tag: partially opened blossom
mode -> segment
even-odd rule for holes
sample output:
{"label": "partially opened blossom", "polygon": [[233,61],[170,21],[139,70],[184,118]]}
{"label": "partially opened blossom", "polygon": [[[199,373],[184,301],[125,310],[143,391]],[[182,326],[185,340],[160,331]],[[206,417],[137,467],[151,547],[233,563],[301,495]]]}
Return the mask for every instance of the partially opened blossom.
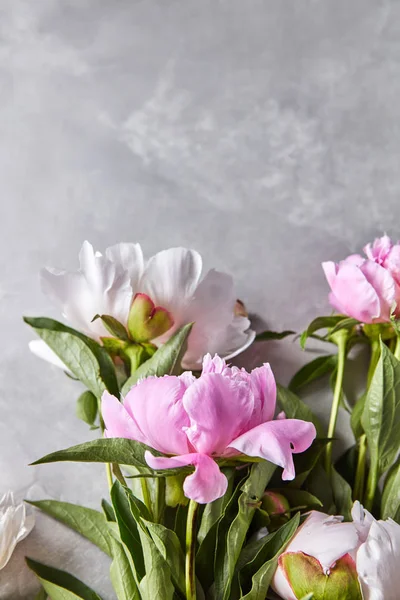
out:
{"label": "partially opened blossom", "polygon": [[24,503],[16,503],[12,492],[7,492],[0,500],[0,569],[4,568],[10,559],[13,552],[17,544],[25,538],[30,532],[34,525],[34,515],[26,515],[26,508]]}
{"label": "partially opened blossom", "polygon": [[276,385],[270,366],[265,364],[249,373],[234,367],[230,368],[220,357],[207,355],[204,359],[202,375],[197,379],[188,371],[179,376],[150,377],[141,381],[129,391],[122,403],[105,391],[102,401],[102,412],[107,436],[129,438],[143,443],[168,456],[158,457],[147,451],[145,456],[148,465],[154,469],[167,469],[190,465],[195,467],[194,473],[185,477],[184,492],[187,497],[201,503],[208,503],[222,496],[227,488],[227,479],[218,467],[218,461],[241,454],[265,459],[283,468],[282,478],[286,480],[294,479],[295,473],[292,453],[304,452],[311,444],[316,434],[314,424],[295,419],[274,419],[276,400]]}
{"label": "partially opened blossom", "polygon": [[338,264],[331,262],[326,262],[322,264],[327,280],[331,288],[330,302],[337,311],[365,323],[386,322],[390,320],[390,316],[393,309],[396,315],[400,317],[400,244],[393,244],[388,236],[384,236],[375,240],[373,244],[369,244],[364,248],[366,259],[360,255],[351,255]]}
{"label": "partially opened blossom", "polygon": [[[110,315],[127,327],[132,304],[135,298],[145,299],[152,308],[151,317],[163,315],[161,327],[148,329],[144,334],[151,333],[156,337],[150,340],[158,346],[166,342],[177,329],[188,323],[194,322],[183,361],[185,368],[200,368],[203,354],[216,352],[225,357],[233,357],[250,345],[255,336],[248,319],[241,311],[235,310],[236,300],[232,278],[227,274],[211,270],[202,277],[202,258],[196,251],[183,248],[173,248],[162,251],[145,261],[139,244],[121,243],[107,249],[104,255],[94,251],[90,243],[84,242],[79,256],[80,262],[80,271],[71,272],[48,269],[42,270],[42,286],[44,291],[61,310],[63,315],[72,327],[97,340],[109,334],[100,319],[92,320],[97,315]],[[44,341],[31,346],[31,351],[52,361],[52,354],[43,348]],[[143,328],[139,332],[143,340]]]}
{"label": "partially opened blossom", "polygon": [[353,600],[398,600],[400,587],[400,571],[399,567],[400,545],[400,526],[390,519],[386,521],[378,521],[356,501],[352,511],[353,522],[343,522],[343,518],[312,511],[280,557],[272,584],[275,591],[285,600],[295,600],[312,591],[316,599],[333,600],[343,597]]}

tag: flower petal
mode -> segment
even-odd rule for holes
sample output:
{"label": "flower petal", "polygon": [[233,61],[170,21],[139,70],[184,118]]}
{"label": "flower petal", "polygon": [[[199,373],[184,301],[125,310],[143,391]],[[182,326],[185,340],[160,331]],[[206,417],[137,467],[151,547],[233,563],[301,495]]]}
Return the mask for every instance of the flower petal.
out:
{"label": "flower petal", "polygon": [[391,307],[395,299],[396,293],[395,282],[388,270],[376,263],[371,261],[364,261],[360,268],[366,279],[374,289],[379,298],[380,306],[379,319],[390,320],[390,315]]}
{"label": "flower petal", "polygon": [[144,270],[144,262],[142,250],[140,244],[136,243],[120,243],[106,249],[105,253],[107,258],[123,271],[129,273],[130,282],[134,295],[138,289],[139,282]]}
{"label": "flower petal", "polygon": [[34,515],[27,515],[24,502],[19,503],[15,502],[12,492],[8,492],[0,499],[0,569],[4,568],[11,557],[16,545],[28,535],[34,526],[35,520]]}
{"label": "flower petal", "polygon": [[364,600],[396,600],[399,598],[400,582],[400,570],[399,566],[400,546],[400,525],[390,519],[387,521],[376,521],[372,523],[367,540],[358,550],[356,560],[357,570],[363,593]]}
{"label": "flower petal", "polygon": [[249,428],[252,428],[262,423],[272,420],[274,416],[276,405],[276,384],[275,379],[269,364],[265,363],[263,366],[253,369],[249,377],[255,400],[255,407]]}
{"label": "flower petal", "polygon": [[40,358],[69,373],[70,373],[69,369],[66,366],[50,347],[42,340],[33,340],[29,342],[29,348],[32,353]]}
{"label": "flower petal", "polygon": [[128,413],[125,407],[116,397],[105,391],[102,396],[102,402],[101,409],[102,415],[106,428],[106,433],[107,437],[115,438],[126,438],[148,444],[147,439],[139,427],[136,421],[132,415]]}
{"label": "flower petal", "polygon": [[330,297],[330,302],[337,310],[362,322],[369,323],[380,316],[380,303],[378,295],[373,287],[367,279],[359,266],[349,263],[341,262],[338,267],[336,276],[333,280],[330,272],[328,281],[331,285],[332,293]]}
{"label": "flower petal", "polygon": [[199,452],[209,454],[215,453],[222,454],[231,441],[237,437],[249,421],[254,407],[254,398],[251,388],[246,381],[228,378],[218,373],[210,373],[203,375],[186,390],[183,399],[183,404],[190,420],[190,426],[186,431],[187,436],[194,448]]}
{"label": "flower petal", "polygon": [[43,292],[56,304],[60,306],[63,314],[74,327],[90,336],[97,339],[103,335],[109,335],[101,320],[91,321],[96,314],[108,314],[125,324],[127,319],[132,297],[132,292],[129,275],[104,256],[94,252],[93,247],[86,241],[82,247],[80,254],[80,270],[76,272],[68,272],[51,269],[43,269],[41,275]]}
{"label": "flower petal", "polygon": [[183,360],[183,367],[188,368],[200,368],[202,359],[206,353],[217,354],[223,357],[232,358],[245,349],[254,340],[255,332],[249,331],[250,323],[248,318],[234,315],[236,297],[232,276],[214,270],[210,270],[205,276],[196,289],[192,302],[186,306],[181,323],[195,322],[188,341],[188,348]]}
{"label": "flower petal", "polygon": [[196,251],[184,248],[172,248],[160,252],[148,260],[140,283],[138,291],[148,294],[154,303],[165,308],[171,312],[176,323],[184,306],[189,302],[193,295],[200,279],[202,268],[202,260],[200,254]]}
{"label": "flower petal", "polygon": [[286,549],[285,552],[296,552],[300,551],[317,559],[321,564],[325,573],[341,557],[357,548],[359,542],[356,528],[353,523],[344,523],[342,517],[330,516],[324,513],[317,511],[312,511]]}
{"label": "flower petal", "polygon": [[386,235],[381,237],[374,240],[373,244],[368,244],[364,247],[364,251],[368,258],[378,263],[379,264],[383,264],[392,247],[392,243],[390,238]]}
{"label": "flower petal", "polygon": [[189,426],[190,422],[182,403],[182,398],[186,389],[186,382],[178,377],[170,376],[158,377],[150,377],[141,381],[132,388],[125,397],[124,406],[132,418],[134,418],[139,428],[142,432],[148,445],[165,454],[186,454],[189,450],[188,439],[183,429]]}
{"label": "flower petal", "polygon": [[260,457],[280,466],[284,469],[282,476],[282,480],[289,480],[295,478],[295,473],[292,453],[300,453],[306,450],[312,443],[316,436],[315,426],[311,423],[295,419],[282,419],[261,424],[238,437],[229,444],[229,447],[236,449],[246,455],[256,457]]}
{"label": "flower petal", "polygon": [[185,496],[199,503],[204,504],[211,502],[221,497],[225,494],[228,484],[226,476],[220,471],[216,462],[209,456],[205,454],[193,453],[169,458],[167,457],[154,457],[151,453],[147,451],[145,457],[147,464],[154,469],[161,469],[176,468],[182,466],[193,465],[195,469],[194,473],[186,477],[183,487]]}

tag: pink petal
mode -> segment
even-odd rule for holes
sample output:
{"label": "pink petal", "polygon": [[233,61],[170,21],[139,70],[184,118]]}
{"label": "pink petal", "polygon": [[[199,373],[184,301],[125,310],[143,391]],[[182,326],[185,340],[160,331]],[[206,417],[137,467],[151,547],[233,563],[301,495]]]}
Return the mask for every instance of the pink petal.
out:
{"label": "pink petal", "polygon": [[190,426],[186,432],[188,438],[195,449],[199,452],[207,454],[221,454],[234,438],[235,439],[248,423],[254,408],[254,397],[250,386],[245,381],[227,377],[217,373],[209,373],[202,376],[188,388],[183,397],[183,404],[190,420]]}
{"label": "pink petal", "polygon": [[369,243],[364,247],[364,251],[368,258],[378,263],[379,264],[383,264],[383,262],[389,253],[392,247],[392,243],[390,237],[385,235],[380,238],[375,239],[372,245]]}
{"label": "pink petal", "polygon": [[327,281],[331,288],[333,287],[336,278],[337,272],[337,266],[334,262],[330,261],[327,261],[322,263],[322,267],[324,271]]}
{"label": "pink petal", "polygon": [[203,357],[202,370],[202,374],[211,373],[219,373],[223,374],[227,367],[225,360],[216,354],[212,358],[210,353],[208,353]]}
{"label": "pink petal", "polygon": [[221,497],[225,494],[228,482],[224,474],[220,472],[219,468],[215,461],[208,455],[195,453],[168,458],[169,457],[154,457],[148,450],[145,454],[145,458],[148,465],[155,470],[160,469],[176,468],[182,466],[193,465],[195,469],[194,473],[186,477],[183,487],[185,496],[199,503],[203,504],[211,502]]}
{"label": "pink petal", "polygon": [[366,278],[360,267],[353,264],[341,263],[336,276],[331,287],[332,291],[332,295],[330,298],[331,303],[343,313],[365,323],[370,323],[380,316],[380,304],[378,295],[373,287]]}
{"label": "pink petal", "polygon": [[283,419],[263,423],[243,434],[228,445],[246,455],[250,456],[263,458],[277,465],[281,466],[284,470],[282,476],[282,480],[289,480],[295,478],[295,472],[292,454],[302,452],[309,448],[316,436],[315,426],[311,423],[295,419]]}
{"label": "pink petal", "polygon": [[182,398],[186,388],[184,381],[177,377],[165,376],[160,378],[150,377],[141,381],[130,390],[125,398],[124,405],[130,416],[134,418],[146,439],[148,445],[166,454],[184,454],[189,451],[188,441],[183,429],[189,426],[189,420],[182,403]]}
{"label": "pink petal", "polygon": [[275,379],[269,364],[266,363],[262,366],[254,369],[250,374],[249,378],[255,400],[255,408],[248,428],[252,428],[262,423],[272,420],[274,416],[276,405],[276,384]]}
{"label": "pink petal", "polygon": [[380,306],[379,318],[385,320],[390,320],[390,315],[391,307],[395,299],[395,283],[392,276],[385,268],[374,262],[370,261],[364,261],[360,268],[366,279],[374,289],[379,298]]}
{"label": "pink petal", "polygon": [[138,426],[134,418],[130,415],[129,415],[124,406],[116,397],[105,391],[102,396],[101,412],[106,428],[107,437],[113,438],[118,437],[132,439],[143,443],[147,443],[147,440]]}
{"label": "pink petal", "polygon": [[392,248],[385,261],[383,265],[386,269],[388,269],[396,281],[399,286],[400,284],[400,244],[395,244]]}

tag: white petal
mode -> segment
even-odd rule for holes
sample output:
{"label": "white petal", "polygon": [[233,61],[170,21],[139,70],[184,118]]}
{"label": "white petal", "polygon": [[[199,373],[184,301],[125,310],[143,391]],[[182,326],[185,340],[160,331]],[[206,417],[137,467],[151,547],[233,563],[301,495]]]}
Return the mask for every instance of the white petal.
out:
{"label": "white petal", "polygon": [[356,527],[358,534],[360,543],[365,541],[369,533],[370,528],[375,519],[370,512],[365,509],[360,503],[359,501],[355,501],[353,505],[351,513],[353,521]]}
{"label": "white petal", "polygon": [[29,348],[33,354],[57,367],[62,369],[67,372],[71,372],[69,370],[60,359],[48,345],[42,340],[33,340],[29,342]]}
{"label": "white petal", "polygon": [[182,310],[191,300],[200,279],[202,268],[202,260],[200,254],[193,250],[182,248],[172,248],[160,252],[148,260],[138,291],[148,294],[155,304],[163,307],[170,311],[175,319],[179,319]]}
{"label": "white petal", "polygon": [[138,290],[138,286],[144,270],[144,262],[142,250],[140,244],[136,243],[120,243],[106,249],[106,257],[125,272],[129,274],[132,289],[134,294]]}
{"label": "white petal", "polygon": [[9,492],[4,495],[0,501],[0,569],[2,569],[8,562],[17,543],[26,537],[32,529],[34,525],[34,515],[26,515],[26,508],[24,503],[16,503],[12,493]]}
{"label": "white petal", "polygon": [[317,559],[321,564],[325,572],[340,558],[346,554],[357,548],[359,542],[356,528],[353,523],[346,523],[342,522],[342,517],[329,516],[323,513],[316,511],[312,511],[309,516],[300,528],[286,549],[287,552],[294,552],[301,551]]}
{"label": "white petal", "polygon": [[386,521],[376,521],[372,523],[369,534],[365,543],[361,545],[357,553],[356,566],[362,588],[364,600],[398,600],[400,592],[400,526],[390,519]]}
{"label": "white petal", "polygon": [[82,247],[80,254],[80,270],[76,272],[57,271],[52,269],[46,269],[42,271],[42,286],[44,291],[61,309],[63,314],[73,327],[95,338],[108,334],[100,320],[91,321],[96,314],[109,314],[123,323],[126,323],[132,297],[132,291],[129,274],[120,266],[98,253],[94,253],[92,246],[86,241]]}
{"label": "white petal", "polygon": [[189,339],[188,348],[183,361],[184,368],[197,368],[201,367],[202,358],[206,353],[215,354],[225,358],[230,358],[237,355],[251,344],[256,334],[249,329],[250,322],[246,317],[233,315],[236,299],[232,276],[211,269],[198,286],[192,302],[188,305],[184,315],[184,322],[195,322]]}

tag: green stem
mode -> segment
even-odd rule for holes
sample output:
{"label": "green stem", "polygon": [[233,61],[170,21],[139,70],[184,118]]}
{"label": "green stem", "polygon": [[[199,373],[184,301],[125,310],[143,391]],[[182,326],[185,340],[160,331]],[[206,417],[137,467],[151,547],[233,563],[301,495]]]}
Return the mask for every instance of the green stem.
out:
{"label": "green stem", "polygon": [[[329,439],[334,437],[338,415],[343,384],[343,380],[346,354],[346,345],[348,333],[347,330],[340,330],[334,335],[332,340],[338,345],[338,365],[333,399],[327,435]],[[325,467],[326,471],[330,476],[332,468],[332,442],[328,442],[325,453]]]}
{"label": "green stem", "polygon": [[362,501],[364,489],[365,481],[365,473],[367,444],[366,435],[362,434],[359,440],[359,448],[357,464],[353,494],[353,500],[358,500]]}
{"label": "green stem", "polygon": [[378,464],[372,465],[371,463],[367,483],[367,487],[365,497],[364,505],[367,510],[371,511],[373,506],[375,495],[376,490],[378,482]]}
{"label": "green stem", "polygon": [[150,514],[152,514],[152,508],[151,499],[148,486],[147,479],[142,477],[140,480],[144,504],[145,504]]}
{"label": "green stem", "polygon": [[400,360],[400,336],[398,336],[395,348],[394,355],[396,359]]}
{"label": "green stem", "polygon": [[190,500],[187,518],[186,541],[186,558],[185,569],[186,591],[186,600],[196,600],[196,587],[195,566],[196,534],[196,523],[198,510],[199,506],[197,502]]}
{"label": "green stem", "polygon": [[107,480],[110,492],[113,485],[112,468],[111,463],[107,463],[105,464]]}
{"label": "green stem", "polygon": [[155,523],[161,523],[163,515],[165,504],[165,495],[166,483],[164,477],[160,477],[156,479],[155,486]]}
{"label": "green stem", "polygon": [[367,378],[367,383],[366,392],[368,392],[375,370],[380,358],[380,339],[374,338],[371,343],[371,356],[370,361]]}

